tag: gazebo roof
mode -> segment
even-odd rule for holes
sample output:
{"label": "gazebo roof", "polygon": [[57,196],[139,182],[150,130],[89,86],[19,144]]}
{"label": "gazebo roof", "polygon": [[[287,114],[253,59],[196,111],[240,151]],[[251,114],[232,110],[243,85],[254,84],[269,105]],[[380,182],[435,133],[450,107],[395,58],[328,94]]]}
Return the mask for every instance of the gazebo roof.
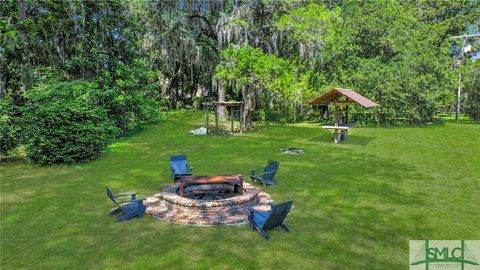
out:
{"label": "gazebo roof", "polygon": [[[349,101],[355,103],[367,108],[378,106],[379,105],[354,91],[350,89],[338,88],[334,88],[329,91],[317,97],[309,99],[306,103],[309,105],[316,105],[321,104],[325,105],[333,102],[340,103],[345,103],[347,106]],[[339,96],[345,96],[350,100],[346,103],[347,102],[338,101]]]}

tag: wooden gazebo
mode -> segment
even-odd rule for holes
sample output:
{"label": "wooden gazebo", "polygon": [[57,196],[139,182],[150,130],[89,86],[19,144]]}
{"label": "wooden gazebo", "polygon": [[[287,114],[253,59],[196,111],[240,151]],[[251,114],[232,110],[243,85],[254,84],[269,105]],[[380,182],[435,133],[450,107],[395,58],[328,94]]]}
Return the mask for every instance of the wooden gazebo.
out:
{"label": "wooden gazebo", "polygon": [[[377,106],[379,105],[356,92],[350,89],[338,88],[332,88],[331,90],[326,92],[319,96],[309,99],[306,103],[309,105],[326,105],[333,104],[335,107],[335,122],[334,126],[321,126],[325,129],[334,130],[334,142],[337,143],[341,141],[346,139],[349,131],[356,126],[354,123],[348,123],[349,109],[349,105],[359,105],[368,108]],[[345,116],[345,120],[340,119],[340,107],[344,107]]]}
{"label": "wooden gazebo", "polygon": [[243,125],[242,121],[243,107],[243,102],[235,101],[227,101],[223,102],[209,102],[203,103],[205,111],[206,118],[206,122],[207,136],[209,132],[209,113],[211,109],[211,107],[214,107],[215,130],[218,131],[218,107],[220,106],[224,106],[227,108],[231,107],[230,108],[231,131],[233,134],[234,132],[234,109],[237,108],[239,112],[240,129],[240,133],[243,133]]}

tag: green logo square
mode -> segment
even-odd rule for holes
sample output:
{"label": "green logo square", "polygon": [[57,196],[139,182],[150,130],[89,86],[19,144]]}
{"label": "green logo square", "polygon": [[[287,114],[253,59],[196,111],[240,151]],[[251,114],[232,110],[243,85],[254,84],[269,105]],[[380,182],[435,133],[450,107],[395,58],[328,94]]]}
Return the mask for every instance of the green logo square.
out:
{"label": "green logo square", "polygon": [[480,270],[480,240],[409,240],[409,270]]}

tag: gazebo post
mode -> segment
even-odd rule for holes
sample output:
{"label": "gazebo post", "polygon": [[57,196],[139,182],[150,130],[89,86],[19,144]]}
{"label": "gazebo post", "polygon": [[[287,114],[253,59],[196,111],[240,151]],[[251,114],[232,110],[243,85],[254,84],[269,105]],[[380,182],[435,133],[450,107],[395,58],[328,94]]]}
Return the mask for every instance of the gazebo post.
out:
{"label": "gazebo post", "polygon": [[218,105],[216,105],[215,108],[215,129],[218,134]]}
{"label": "gazebo post", "polygon": [[242,135],[243,131],[243,118],[242,120],[243,112],[243,104],[241,104],[240,107],[239,111],[240,111],[239,115],[240,125],[240,132]]}
{"label": "gazebo post", "polygon": [[[348,124],[348,117],[349,111],[349,107],[350,106],[346,105],[345,120],[345,124]],[[347,99],[346,97],[346,101],[349,101],[348,97]]]}
{"label": "gazebo post", "polygon": [[339,124],[339,109],[336,103],[334,103],[335,109],[335,116],[334,114],[335,120],[335,126],[338,126]]}
{"label": "gazebo post", "polygon": [[[336,127],[339,126],[339,109],[336,103],[334,103],[335,109],[335,125]],[[334,143],[338,143],[340,141],[339,138],[339,131],[340,130],[336,129],[334,131]]]}
{"label": "gazebo post", "polygon": [[347,104],[346,108],[345,117],[345,121],[346,123],[344,124],[348,124],[349,109],[349,107]]}
{"label": "gazebo post", "polygon": [[233,135],[234,132],[234,106],[230,106],[230,110],[231,126],[231,131]]}

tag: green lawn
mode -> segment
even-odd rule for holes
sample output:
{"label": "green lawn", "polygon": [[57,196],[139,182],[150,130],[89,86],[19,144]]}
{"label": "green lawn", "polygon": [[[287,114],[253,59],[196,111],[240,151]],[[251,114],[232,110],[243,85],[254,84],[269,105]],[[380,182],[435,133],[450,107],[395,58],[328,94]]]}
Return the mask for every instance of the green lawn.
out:
{"label": "green lawn", "polygon": [[[111,145],[101,157],[91,163],[66,166],[36,166],[21,162],[1,163],[1,269],[173,269],[408,269],[408,239],[480,239],[480,125],[448,123],[442,126],[411,128],[355,128],[346,143],[338,145],[332,143],[331,135],[314,124],[301,124],[288,126],[262,125],[254,132],[240,136],[222,137],[190,136],[187,131],[203,124],[202,113],[176,113],[170,119],[149,127],[134,136]],[[270,233],[271,239],[267,241],[244,225],[212,227],[180,225],[156,220],[149,216],[124,223],[116,223],[108,213],[113,206],[105,195],[104,187],[109,186],[115,191],[137,191],[142,198],[153,194],[170,184],[169,154],[186,153],[197,174],[249,173],[249,169],[264,165],[268,159],[280,160],[279,186],[266,188],[276,202],[293,199],[294,207],[288,218],[291,234],[278,229]],[[297,147],[306,150],[304,155],[286,155],[279,152],[281,147]]]}

